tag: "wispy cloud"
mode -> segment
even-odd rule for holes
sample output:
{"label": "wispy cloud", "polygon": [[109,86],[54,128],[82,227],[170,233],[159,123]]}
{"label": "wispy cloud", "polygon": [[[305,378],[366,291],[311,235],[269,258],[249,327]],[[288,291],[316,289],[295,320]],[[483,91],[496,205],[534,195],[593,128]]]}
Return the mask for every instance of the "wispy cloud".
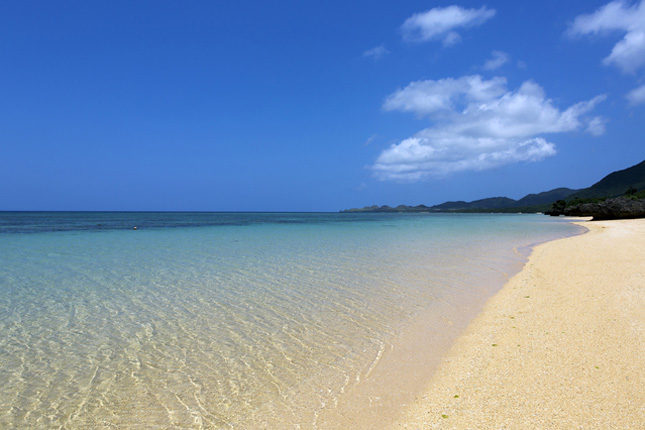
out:
{"label": "wispy cloud", "polygon": [[364,143],[363,145],[366,146],[370,145],[372,143],[379,138],[378,134],[372,134]]}
{"label": "wispy cloud", "polygon": [[541,135],[572,131],[583,128],[594,135],[604,132],[604,118],[586,116],[605,96],[598,96],[588,101],[575,104],[564,110],[556,108],[539,85],[531,81],[526,81],[515,91],[508,90],[506,80],[500,76],[487,80],[478,75],[464,77],[413,82],[406,87],[390,95],[383,105],[383,109],[406,111],[429,117],[434,125],[418,132],[413,136],[391,146],[382,152],[371,167],[377,177],[384,180],[412,182],[431,177],[439,177],[460,171],[489,169],[512,163],[538,161],[556,154],[556,146]]}
{"label": "wispy cloud", "polygon": [[570,26],[567,33],[571,36],[606,33],[616,31],[625,33],[624,37],[614,46],[610,55],[604,58],[603,63],[607,65],[615,65],[625,73],[634,73],[645,64],[645,0],[641,0],[640,4],[630,5],[623,1],[614,1],[609,3],[592,13],[578,16]]}
{"label": "wispy cloud", "polygon": [[363,182],[364,183],[360,183],[355,189],[355,191],[360,192],[364,191],[364,190],[368,189],[368,185],[367,184]]}
{"label": "wispy cloud", "polygon": [[492,51],[492,58],[486,61],[483,67],[484,70],[496,70],[509,61],[509,55],[505,52],[494,50],[496,51]]}
{"label": "wispy cloud", "polygon": [[594,136],[599,136],[605,133],[606,129],[605,125],[607,124],[607,119],[602,117],[596,116],[597,117],[590,118],[587,123],[586,132]]}
{"label": "wispy cloud", "polygon": [[386,56],[390,52],[382,45],[375,47],[366,51],[363,53],[363,57],[371,58],[372,59],[376,61],[381,59]]}
{"label": "wispy cloud", "polygon": [[461,38],[455,29],[474,27],[482,24],[492,18],[497,12],[493,9],[489,9],[485,7],[478,9],[467,9],[452,5],[444,8],[439,7],[420,13],[415,14],[409,18],[403,23],[402,28],[403,35],[405,40],[415,42],[421,42],[431,40],[442,40],[444,46],[451,46],[459,42]]}
{"label": "wispy cloud", "polygon": [[636,105],[645,104],[645,85],[644,85],[635,89],[628,93],[626,97],[631,105],[635,106]]}

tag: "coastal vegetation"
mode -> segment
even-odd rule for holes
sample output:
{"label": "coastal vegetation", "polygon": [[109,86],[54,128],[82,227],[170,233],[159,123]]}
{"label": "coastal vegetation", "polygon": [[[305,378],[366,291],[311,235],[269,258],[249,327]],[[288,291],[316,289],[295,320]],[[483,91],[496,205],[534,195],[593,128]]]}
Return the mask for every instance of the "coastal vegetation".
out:
{"label": "coastal vegetation", "polygon": [[518,200],[511,199],[507,197],[494,197],[467,202],[463,201],[450,201],[432,206],[421,205],[413,206],[400,205],[395,207],[374,205],[369,207],[349,209],[341,212],[390,212],[413,213],[427,212],[482,213],[543,213],[554,216],[562,215],[575,216],[591,216],[595,219],[636,218],[645,217],[645,161],[629,168],[611,173],[590,187],[579,190],[560,188],[536,194],[530,194]]}
{"label": "coastal vegetation", "polygon": [[554,216],[564,215],[571,216],[591,216],[595,220],[638,218],[645,217],[645,161],[627,169],[611,173],[591,187],[574,193],[567,199],[555,201],[545,213]]}

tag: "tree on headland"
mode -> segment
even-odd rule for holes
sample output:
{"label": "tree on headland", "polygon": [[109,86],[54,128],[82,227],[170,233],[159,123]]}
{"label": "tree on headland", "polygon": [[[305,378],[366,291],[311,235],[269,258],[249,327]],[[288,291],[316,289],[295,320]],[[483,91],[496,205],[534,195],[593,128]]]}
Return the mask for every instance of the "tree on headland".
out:
{"label": "tree on headland", "polygon": [[627,197],[631,197],[635,196],[638,190],[632,186],[630,186],[625,192],[625,196]]}

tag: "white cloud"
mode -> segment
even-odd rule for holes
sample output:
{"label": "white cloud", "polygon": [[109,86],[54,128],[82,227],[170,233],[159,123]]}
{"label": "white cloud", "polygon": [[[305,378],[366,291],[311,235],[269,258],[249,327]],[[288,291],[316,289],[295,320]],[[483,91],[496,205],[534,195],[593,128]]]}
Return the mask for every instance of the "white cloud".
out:
{"label": "white cloud", "polygon": [[442,40],[445,46],[450,46],[459,42],[461,37],[454,29],[472,27],[480,25],[490,19],[495,15],[496,11],[485,7],[478,9],[465,9],[454,5],[443,8],[437,7],[425,12],[415,14],[409,18],[403,23],[402,28],[403,35],[405,40],[418,42],[432,40]]}
{"label": "white cloud", "polygon": [[384,180],[415,181],[466,170],[483,170],[518,162],[538,161],[556,154],[556,146],[540,135],[567,132],[583,128],[594,135],[604,132],[604,120],[599,117],[589,118],[585,115],[606,97],[598,96],[591,100],[578,103],[564,110],[556,108],[539,85],[531,81],[524,82],[517,91],[508,91],[505,78],[497,77],[487,80],[477,75],[454,78],[414,82],[389,96],[382,107],[386,110],[401,110],[428,116],[434,122],[433,126],[420,131],[413,136],[391,146],[382,152],[371,167],[377,177]]}
{"label": "white cloud", "polygon": [[645,0],[641,0],[640,4],[630,5],[623,1],[613,1],[600,8],[593,13],[578,16],[569,28],[568,33],[573,36],[591,34],[602,34],[612,31],[619,31],[625,33],[624,37],[613,48],[611,53],[603,60],[604,64],[617,66],[625,73],[634,73],[645,64]]}
{"label": "white cloud", "polygon": [[378,60],[382,59],[385,55],[389,54],[389,51],[382,45],[380,45],[364,52],[362,57],[366,57],[370,58],[374,60]]}
{"label": "white cloud", "polygon": [[493,70],[497,69],[509,61],[509,55],[501,51],[492,51],[492,58],[486,61],[483,67],[484,70]]}
{"label": "white cloud", "polygon": [[599,136],[605,133],[606,130],[605,125],[607,121],[605,118],[597,116],[590,119],[588,122],[586,130],[589,133],[594,136]]}
{"label": "white cloud", "polygon": [[444,47],[449,47],[457,44],[461,41],[461,37],[457,32],[452,31],[448,33],[447,33],[443,39],[442,43]]}
{"label": "white cloud", "polygon": [[442,111],[449,112],[466,103],[488,100],[505,92],[506,80],[500,77],[493,78],[489,80],[483,80],[481,76],[475,75],[456,79],[452,78],[412,82],[407,87],[388,96],[383,106],[386,111],[397,110],[412,112],[422,115],[431,114]]}
{"label": "white cloud", "polygon": [[643,85],[635,89],[628,93],[626,97],[630,103],[631,105],[635,105],[644,104],[645,102],[645,85]]}

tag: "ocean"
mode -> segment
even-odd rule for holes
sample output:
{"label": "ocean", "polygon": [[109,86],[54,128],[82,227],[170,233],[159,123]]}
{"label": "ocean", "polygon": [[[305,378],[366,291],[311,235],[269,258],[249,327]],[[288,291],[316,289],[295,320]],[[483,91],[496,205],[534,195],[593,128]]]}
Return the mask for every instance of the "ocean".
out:
{"label": "ocean", "polygon": [[295,429],[366,428],[392,421],[402,406],[424,387],[441,355],[483,304],[523,265],[534,244],[583,232],[582,228],[566,221],[538,215],[291,213],[156,213],[0,212],[0,428],[123,429]]}

